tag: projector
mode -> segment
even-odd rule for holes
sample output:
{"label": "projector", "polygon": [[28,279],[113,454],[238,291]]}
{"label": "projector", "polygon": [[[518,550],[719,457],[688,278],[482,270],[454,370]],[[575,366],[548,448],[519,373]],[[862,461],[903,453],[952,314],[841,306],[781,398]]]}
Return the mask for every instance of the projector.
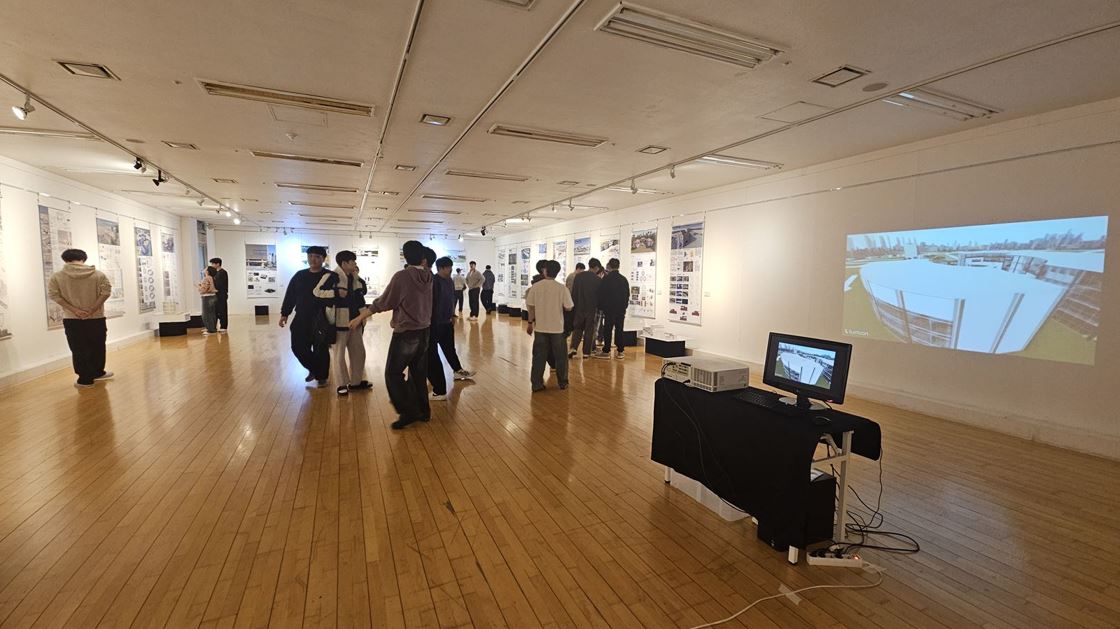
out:
{"label": "projector", "polygon": [[745,364],[723,359],[693,356],[664,359],[662,370],[663,376],[681,383],[710,392],[731,391],[749,387],[749,366]]}

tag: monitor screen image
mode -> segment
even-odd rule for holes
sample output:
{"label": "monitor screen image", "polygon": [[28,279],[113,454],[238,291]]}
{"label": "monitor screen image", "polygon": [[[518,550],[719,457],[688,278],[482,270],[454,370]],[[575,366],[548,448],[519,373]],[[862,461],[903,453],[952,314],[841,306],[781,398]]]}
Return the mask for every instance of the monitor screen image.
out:
{"label": "monitor screen image", "polygon": [[833,372],[836,358],[836,351],[823,349],[786,342],[779,342],[773,370],[776,376],[800,383],[825,389],[831,389]]}
{"label": "monitor screen image", "polygon": [[1093,365],[1101,313],[1108,216],[1087,217],[848,235],[843,294],[843,332],[849,336],[992,354],[1001,354]]}

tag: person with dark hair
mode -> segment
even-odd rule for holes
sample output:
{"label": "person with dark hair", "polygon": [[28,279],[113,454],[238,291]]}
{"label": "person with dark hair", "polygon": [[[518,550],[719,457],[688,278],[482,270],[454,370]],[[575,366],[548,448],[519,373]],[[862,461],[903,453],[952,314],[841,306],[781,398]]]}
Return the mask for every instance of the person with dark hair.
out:
{"label": "person with dark hair", "polygon": [[281,307],[280,327],[287,326],[289,316],[295,311],[296,315],[290,327],[292,352],[308,372],[305,382],[317,381],[318,388],[324,388],[328,385],[330,363],[329,346],[320,340],[314,332],[316,316],[323,307],[314,292],[323,277],[332,272],[322,266],[327,254],[323,246],[309,246],[306,252],[308,267],[297,272],[290,280]]}
{"label": "person with dark hair", "polygon": [[336,254],[336,270],[323,275],[315,289],[315,295],[323,301],[329,321],[335,326],[336,338],[333,348],[335,368],[339,381],[336,391],[338,395],[348,395],[350,391],[368,390],[373,386],[364,378],[366,355],[363,336],[364,324],[351,331],[348,323],[358,315],[359,311],[365,304],[366,284],[359,274],[356,253],[344,249]]}
{"label": "person with dark hair", "polygon": [[577,262],[577,263],[573,272],[568,274],[565,279],[565,284],[570,292],[573,288],[573,284],[575,279],[578,274],[586,270],[586,266],[581,262]]}
{"label": "person with dark hair", "polygon": [[222,258],[215,257],[210,259],[210,265],[215,271],[214,280],[215,294],[216,298],[215,305],[216,314],[218,325],[217,331],[223,333],[228,332],[229,323],[228,314],[228,299],[229,285],[228,274],[222,266]]}
{"label": "person with dark hair", "polygon": [[483,282],[481,292],[481,299],[483,307],[488,314],[494,311],[494,304],[493,297],[496,280],[495,275],[491,269],[491,265],[486,265],[485,269],[482,273],[483,277]]}
{"label": "person with dark hair", "polygon": [[113,373],[105,370],[107,326],[103,306],[112,294],[112,285],[105,274],[86,264],[87,256],[84,251],[77,249],[68,249],[62,252],[61,257],[65,265],[48,279],[48,298],[63,309],[63,324],[67,341],[72,354],[72,366],[78,378],[75,386],[79,388],[91,388],[97,380],[106,380],[113,377]]}
{"label": "person with dark hair", "polygon": [[469,261],[469,270],[465,279],[466,287],[468,291],[468,297],[470,312],[469,320],[474,321],[478,320],[479,310],[480,293],[484,282],[483,274],[477,270],[477,265],[475,261]]}
{"label": "person with dark hair", "polygon": [[574,304],[573,329],[568,357],[574,359],[583,342],[583,358],[591,358],[595,346],[596,318],[599,306],[598,299],[598,292],[601,281],[598,272],[601,267],[600,261],[596,258],[590,258],[588,265],[588,270],[576,273],[573,282],[572,296]]}
{"label": "person with dark hair", "polygon": [[596,357],[609,359],[611,355],[610,347],[613,337],[617,350],[614,357],[618,359],[624,359],[624,348],[622,335],[626,312],[630,297],[630,290],[629,283],[625,276],[619,272],[620,263],[617,258],[611,258],[607,264],[607,273],[603,278],[598,289],[598,305],[604,316],[605,335],[603,349]]}
{"label": "person with dark hair", "polygon": [[552,260],[546,262],[543,269],[545,278],[536,284],[526,293],[525,302],[528,313],[527,333],[534,336],[532,354],[531,383],[533,393],[545,389],[543,376],[546,361],[549,356],[555,357],[555,369],[558,387],[565,390],[568,386],[568,362],[564,353],[563,312],[573,308],[573,300],[566,287],[554,279],[561,269],[558,261]]}
{"label": "person with dark hair", "polygon": [[532,276],[530,284],[532,285],[537,283],[541,281],[546,278],[545,268],[548,261],[543,259],[536,262],[535,267],[537,271],[536,275]]}
{"label": "person with dark hair", "polygon": [[454,276],[452,277],[457,307],[457,311],[453,314],[456,318],[462,315],[464,300],[464,294],[466,287],[466,278],[463,274],[461,268],[456,268]]}
{"label": "person with dark hair", "polygon": [[[564,284],[571,294],[572,294],[575,277],[586,268],[583,262],[578,262],[573,272],[567,274]],[[564,312],[565,326],[564,332],[566,337],[572,334],[574,330],[575,310]],[[574,357],[574,351],[570,351],[568,355],[570,358]]]}
{"label": "person with dark hair", "polygon": [[[394,429],[402,429],[417,421],[428,421],[430,417],[427,384],[427,372],[429,333],[432,319],[433,292],[433,274],[422,267],[426,248],[419,241],[411,240],[403,244],[402,252],[409,267],[395,273],[382,294],[369,305],[360,309],[358,316],[350,320],[349,328],[356,329],[372,314],[392,310],[391,324],[393,331],[386,361],[385,376],[387,391],[399,418],[390,425]],[[408,380],[403,376],[407,368]]]}
{"label": "person with dark hair", "polygon": [[422,265],[425,269],[431,271],[434,269],[437,259],[437,255],[435,251],[429,247],[425,247],[424,249]]}
{"label": "person with dark hair", "polygon": [[217,320],[216,292],[215,281],[216,271],[213,266],[208,265],[202,272],[202,279],[198,286],[199,290],[202,311],[201,315],[204,326],[203,335],[208,336],[217,332],[216,324]]}
{"label": "person with dark hair", "polygon": [[431,400],[445,400],[447,396],[447,382],[439,353],[441,349],[453,373],[454,380],[471,380],[476,373],[463,368],[455,348],[453,319],[454,299],[454,287],[451,278],[452,260],[448,256],[437,259],[435,266],[436,272],[433,278],[433,287],[432,324],[430,330],[428,350],[428,380],[432,386]]}

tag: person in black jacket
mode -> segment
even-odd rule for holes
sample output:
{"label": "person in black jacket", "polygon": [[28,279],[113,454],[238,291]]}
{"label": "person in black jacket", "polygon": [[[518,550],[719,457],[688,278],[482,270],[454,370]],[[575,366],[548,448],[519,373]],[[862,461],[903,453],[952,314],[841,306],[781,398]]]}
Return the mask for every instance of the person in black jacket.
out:
{"label": "person in black jacket", "polygon": [[213,278],[216,291],[216,315],[218,323],[217,331],[223,333],[228,331],[229,324],[228,319],[228,301],[229,285],[228,274],[222,267],[222,259],[217,257],[210,259],[210,264],[215,270],[215,274]]}
{"label": "person in black jacket", "polygon": [[323,267],[323,262],[326,256],[326,250],[320,246],[312,246],[307,248],[307,260],[309,268],[298,271],[291,279],[286,290],[281,310],[280,327],[287,326],[289,317],[294,310],[296,314],[290,326],[292,352],[307,371],[306,383],[316,379],[319,389],[328,385],[330,360],[329,346],[316,340],[314,329],[316,314],[323,308],[314,292],[323,276],[331,272]]}
{"label": "person in black jacket", "polygon": [[602,353],[595,356],[599,358],[611,358],[610,347],[613,335],[617,350],[615,358],[620,359],[624,358],[624,349],[622,336],[626,310],[628,306],[630,297],[630,289],[628,280],[619,271],[620,261],[616,258],[611,258],[607,264],[607,273],[602,279],[598,289],[598,308],[603,312],[605,324],[605,338]]}
{"label": "person in black jacket", "polygon": [[588,270],[575,275],[572,285],[571,293],[574,301],[573,329],[568,357],[575,358],[582,342],[583,346],[583,358],[591,358],[595,349],[596,316],[599,308],[598,301],[598,292],[601,281],[599,274],[601,263],[597,258],[590,258],[588,265]]}
{"label": "person in black jacket", "polygon": [[352,331],[348,323],[358,316],[361,308],[365,306],[366,283],[360,276],[355,253],[344,249],[336,254],[336,270],[323,275],[314,292],[328,312],[332,313],[336,332],[336,340],[333,347],[335,368],[339,381],[337,395],[348,395],[350,391],[368,390],[373,386],[364,378],[366,357],[363,335],[364,323]]}
{"label": "person in black jacket", "polygon": [[454,380],[472,380],[476,372],[465,369],[461,363],[455,347],[453,318],[456,300],[453,281],[450,276],[453,262],[449,256],[436,259],[432,290],[433,296],[432,321],[428,350],[428,364],[427,377],[432,386],[431,400],[445,400],[447,396],[447,383],[443,365],[439,355],[440,348],[453,372]]}

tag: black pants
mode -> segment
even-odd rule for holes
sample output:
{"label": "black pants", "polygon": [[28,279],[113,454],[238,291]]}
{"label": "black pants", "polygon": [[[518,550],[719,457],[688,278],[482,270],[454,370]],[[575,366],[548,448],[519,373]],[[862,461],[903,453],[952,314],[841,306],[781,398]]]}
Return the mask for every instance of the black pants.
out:
{"label": "black pants", "polygon": [[330,358],[329,345],[316,342],[313,327],[313,314],[301,315],[298,311],[289,326],[291,335],[291,348],[293,353],[302,366],[308,370],[317,380],[327,380],[329,376]]}
{"label": "black pants", "polygon": [[464,290],[455,290],[455,298],[458,312],[461,313],[463,309],[464,299]]}
{"label": "black pants", "polygon": [[449,323],[435,324],[430,328],[429,341],[427,353],[428,361],[427,370],[427,379],[431,384],[434,393],[443,395],[447,393],[447,383],[439,353],[441,349],[447,361],[453,372],[461,370],[462,366],[456,351],[454,340],[454,324]]}
{"label": "black pants", "polygon": [[623,328],[625,317],[625,311],[618,313],[604,313],[604,341],[603,352],[609,351],[613,335],[617,350],[621,353],[624,349],[623,342]]}
{"label": "black pants", "polygon": [[74,372],[78,375],[78,384],[93,384],[95,379],[105,374],[107,325],[105,318],[87,319],[68,319],[63,320],[65,333],[69,347],[72,353],[72,361]]}
{"label": "black pants", "polygon": [[573,328],[570,347],[572,351],[578,351],[582,340],[583,344],[583,353],[585,356],[589,355],[594,351],[595,345],[595,336],[596,312],[576,312],[573,318]]}
{"label": "black pants", "polygon": [[469,298],[470,316],[476,318],[479,314],[479,306],[480,288],[473,288],[468,291]]}
{"label": "black pants", "polygon": [[[400,417],[408,419],[425,419],[430,417],[427,386],[429,329],[393,332],[388,352],[385,370],[386,388],[393,406]],[[406,382],[404,372],[407,367],[409,375]]]}
{"label": "black pants", "polygon": [[493,289],[482,289],[481,294],[481,299],[483,307],[487,313],[494,312],[494,307],[493,296],[494,292]]}
{"label": "black pants", "polygon": [[219,329],[228,330],[228,293],[216,293],[216,315]]}

